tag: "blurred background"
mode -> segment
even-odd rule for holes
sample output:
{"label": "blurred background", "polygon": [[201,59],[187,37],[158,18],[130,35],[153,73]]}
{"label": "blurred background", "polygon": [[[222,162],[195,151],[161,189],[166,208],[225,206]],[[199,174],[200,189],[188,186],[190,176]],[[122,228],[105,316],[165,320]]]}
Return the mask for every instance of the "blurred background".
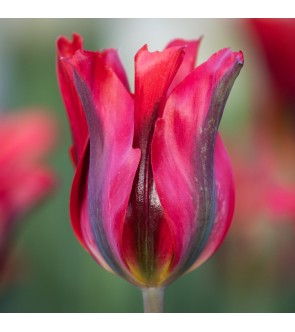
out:
{"label": "blurred background", "polygon": [[[295,307],[295,130],[295,73],[294,20],[174,19],[0,19],[0,114],[20,114],[28,109],[40,109],[50,115],[56,123],[55,145],[47,152],[43,163],[54,172],[55,184],[44,198],[19,217],[9,249],[8,270],[5,281],[0,288],[0,312],[143,312],[141,292],[120,278],[109,273],[99,267],[80,245],[75,237],[70,224],[68,209],[73,170],[68,151],[71,140],[66,114],[57,85],[55,41],[61,34],[70,37],[72,32],[77,32],[83,36],[85,49],[118,48],[132,87],[133,83],[133,58],[138,49],[147,43],[150,50],[161,50],[174,38],[196,39],[203,35],[198,61],[198,65],[221,48],[227,47],[244,52],[245,65],[235,83],[226,106],[221,126],[221,131],[234,166],[237,194],[234,221],[226,239],[216,254],[198,269],[178,279],[166,289],[165,312],[293,312]],[[5,142],[0,141],[0,161]]]}

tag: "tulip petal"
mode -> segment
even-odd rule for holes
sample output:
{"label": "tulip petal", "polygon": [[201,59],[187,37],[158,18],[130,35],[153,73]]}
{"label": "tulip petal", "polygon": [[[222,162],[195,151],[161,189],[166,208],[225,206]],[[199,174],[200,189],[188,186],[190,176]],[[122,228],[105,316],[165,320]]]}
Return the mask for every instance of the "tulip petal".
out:
{"label": "tulip petal", "polygon": [[77,166],[75,173],[71,190],[70,201],[70,213],[72,226],[74,230],[76,236],[82,245],[94,258],[100,266],[111,272],[113,271],[106,262],[102,256],[99,250],[95,241],[91,227],[90,219],[89,215],[88,198],[88,183],[89,161],[89,140],[86,146],[83,154]]}
{"label": "tulip petal", "polygon": [[184,55],[183,47],[172,47],[167,49],[162,52],[149,52],[146,45],[138,51],[135,57],[135,130],[134,145],[139,147],[140,143],[138,140],[145,141],[154,126],[155,120],[158,116],[161,116],[161,105],[165,100],[167,91],[183,59]]}
{"label": "tulip petal", "polygon": [[71,129],[73,142],[73,148],[71,151],[71,156],[75,165],[77,165],[82,154],[88,137],[88,130],[84,112],[73,82],[71,69],[65,65],[64,58],[72,57],[76,51],[83,48],[83,42],[81,37],[77,34],[73,34],[73,40],[71,41],[64,37],[60,37],[57,41],[57,70],[59,86],[65,107],[67,111]]}
{"label": "tulip petal", "polygon": [[202,252],[193,265],[189,268],[188,272],[192,271],[208,259],[216,251],[223,241],[229,229],[233,217],[235,197],[234,186],[233,173],[230,161],[226,150],[221,139],[220,135],[217,135],[215,147],[214,160],[214,164],[215,186],[217,203],[215,220],[209,237],[207,243]]}
{"label": "tulip petal", "polygon": [[[151,166],[150,157],[151,144],[155,122],[161,111],[163,105],[166,99],[166,93],[180,65],[184,55],[183,51],[183,47],[172,47],[162,52],[149,52],[145,45],[137,54],[135,58],[135,128],[134,147],[139,147],[141,151],[141,160],[134,181],[129,203],[128,212],[123,232],[123,241],[124,245],[123,250],[126,261],[133,274],[137,276],[138,281],[144,281],[144,283],[153,285],[158,283],[167,269],[168,268],[160,269],[164,266],[169,266],[173,255],[170,234],[166,221],[162,219],[162,211],[155,188]],[[160,235],[166,233],[166,241],[160,241]]]}
{"label": "tulip petal", "polygon": [[215,54],[205,63],[198,67],[175,88],[167,100],[162,119],[157,119],[152,145],[152,166],[158,195],[175,242],[173,269],[175,273],[183,272],[189,268],[197,259],[206,245],[213,229],[217,211],[217,204],[221,204],[218,200],[218,190],[216,183],[216,172],[214,164],[214,154],[217,131],[224,107],[233,83],[239,72],[243,63],[243,57],[240,52],[234,53],[228,49],[224,49]]}
{"label": "tulip petal", "polygon": [[73,36],[73,40],[71,41],[62,35],[57,41],[57,52],[58,58],[63,57],[70,57],[74,55],[76,51],[76,50],[84,48],[83,47],[83,41],[81,36],[75,33],[73,33],[72,38]]}
{"label": "tulip petal", "polygon": [[117,76],[121,81],[126,88],[128,91],[129,89],[129,85],[127,76],[123,66],[120,60],[116,49],[107,49],[102,52],[102,58],[104,59],[106,66],[110,67]]}
{"label": "tulip petal", "polygon": [[75,86],[86,116],[90,138],[89,184],[88,182],[89,213],[91,226],[97,247],[104,259],[113,271],[127,278],[128,271],[122,258],[120,250],[122,238],[122,229],[134,177],[140,157],[140,151],[132,148],[133,134],[134,127],[133,122],[133,101],[132,97],[113,70],[105,64],[102,54],[95,52],[77,51],[75,56],[65,61],[72,68]]}
{"label": "tulip petal", "polygon": [[[71,128],[74,147],[70,152],[71,156],[76,166],[84,150],[86,142],[88,138],[88,128],[84,112],[72,78],[72,72],[62,59],[73,57],[77,50],[83,50],[83,42],[81,37],[77,34],[73,34],[73,40],[71,41],[64,37],[60,37],[57,42],[58,58],[58,65],[57,67],[59,84],[64,103],[67,110]],[[129,89],[127,77],[116,50],[112,49],[107,49],[100,53],[101,57],[107,66],[109,66],[122,82],[127,89]]]}
{"label": "tulip petal", "polygon": [[170,86],[169,87],[167,95],[171,95],[170,94],[175,87],[181,82],[182,82],[185,77],[192,72],[195,67],[197,55],[200,43],[202,39],[202,38],[197,39],[199,40],[194,40],[190,41],[181,39],[176,39],[169,43],[166,47],[166,48],[175,47],[185,47],[185,55],[183,60]]}

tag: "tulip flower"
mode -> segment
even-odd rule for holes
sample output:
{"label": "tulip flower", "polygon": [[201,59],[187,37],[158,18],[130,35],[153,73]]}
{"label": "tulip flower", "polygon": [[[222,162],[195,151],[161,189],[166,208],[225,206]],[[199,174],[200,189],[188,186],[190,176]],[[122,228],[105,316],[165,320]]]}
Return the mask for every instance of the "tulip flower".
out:
{"label": "tulip flower", "polygon": [[234,206],[234,187],[230,162],[218,131],[219,125],[225,104],[232,86],[243,64],[243,53],[224,49],[211,56],[207,62],[194,68],[196,56],[200,41],[173,40],[162,52],[150,52],[145,44],[135,55],[135,93],[130,91],[126,75],[116,51],[111,48],[98,53],[84,50],[81,37],[74,33],[72,41],[60,36],[57,42],[58,60],[57,64],[59,85],[69,119],[73,140],[71,155],[76,168],[70,196],[70,212],[72,225],[77,237],[83,246],[103,268],[117,274],[143,290],[145,311],[160,311],[163,288],[184,273],[193,270],[210,257],[222,242],[231,223]]}
{"label": "tulip flower", "polygon": [[36,111],[28,111],[30,112],[12,113],[0,113],[0,163],[1,167],[0,176],[0,285],[3,289],[3,284],[8,281],[9,277],[6,272],[11,269],[10,263],[10,255],[14,232],[20,222],[22,216],[31,209],[50,192],[55,184],[55,177],[53,172],[40,161],[52,148],[56,135],[56,130],[55,125],[50,117],[43,113]]}

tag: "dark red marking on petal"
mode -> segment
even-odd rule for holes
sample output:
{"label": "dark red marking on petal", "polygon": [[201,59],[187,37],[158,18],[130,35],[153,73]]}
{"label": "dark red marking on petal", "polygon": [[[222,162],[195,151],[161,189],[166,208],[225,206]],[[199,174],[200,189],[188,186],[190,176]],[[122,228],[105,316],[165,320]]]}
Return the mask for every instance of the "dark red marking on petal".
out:
{"label": "dark red marking on petal", "polygon": [[210,257],[211,257],[222,243],[228,231],[232,221],[234,211],[235,197],[233,173],[230,161],[226,150],[221,139],[220,135],[217,135],[215,147],[214,160],[214,166],[215,188],[217,202],[215,219],[207,242],[202,252],[193,265],[189,269],[190,272],[199,266]]}

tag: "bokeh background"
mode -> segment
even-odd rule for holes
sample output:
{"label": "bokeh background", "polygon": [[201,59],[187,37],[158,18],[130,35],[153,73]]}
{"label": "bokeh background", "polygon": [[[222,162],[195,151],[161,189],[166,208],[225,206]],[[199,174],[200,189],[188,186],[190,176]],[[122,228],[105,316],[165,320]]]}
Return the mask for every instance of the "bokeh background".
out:
{"label": "bokeh background", "polygon": [[[143,312],[141,292],[120,278],[105,271],[97,265],[76,240],[69,221],[68,204],[73,171],[68,152],[71,140],[66,114],[59,92],[56,77],[56,57],[55,42],[59,35],[71,36],[72,31],[83,35],[86,49],[94,50],[111,47],[118,49],[132,86],[133,82],[133,58],[137,50],[144,44],[148,44],[150,50],[162,49],[174,38],[194,39],[203,36],[197,63],[205,61],[211,54],[224,47],[244,51],[245,64],[231,92],[222,121],[221,132],[234,164],[237,187],[237,206],[233,224],[225,241],[215,255],[198,269],[178,279],[166,289],[165,312],[293,312],[295,307],[295,227],[295,166],[294,119],[295,105],[291,91],[286,97],[276,85],[283,86],[272,72],[274,65],[270,62],[255,24],[250,20],[224,19],[0,19],[0,108],[2,112],[20,112],[26,108],[38,107],[44,109],[56,119],[59,131],[57,145],[46,161],[57,174],[58,181],[55,191],[21,219],[15,236],[12,250],[16,259],[15,274],[0,293],[0,312]],[[276,55],[277,65],[285,68],[286,82],[291,75],[295,78],[295,72],[288,63],[288,57],[292,57],[292,46],[286,36],[294,40],[294,22],[276,21],[281,26],[286,26],[281,35],[273,33],[279,29],[270,25],[266,29],[279,50]]]}

